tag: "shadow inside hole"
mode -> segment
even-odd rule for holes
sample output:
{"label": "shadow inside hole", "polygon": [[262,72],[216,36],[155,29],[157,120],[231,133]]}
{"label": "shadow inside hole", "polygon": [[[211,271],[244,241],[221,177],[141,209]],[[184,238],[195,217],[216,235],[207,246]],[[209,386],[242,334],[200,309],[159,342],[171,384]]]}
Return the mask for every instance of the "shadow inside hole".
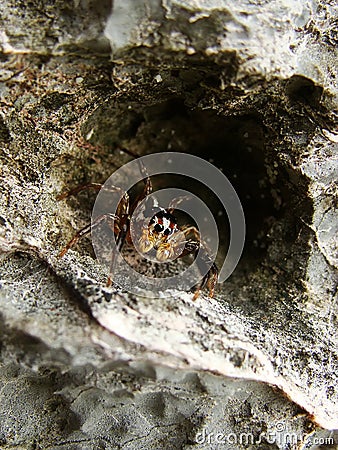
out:
{"label": "shadow inside hole", "polygon": [[[244,211],[246,223],[246,240],[242,257],[232,277],[243,283],[243,279],[256,271],[262,264],[269,265],[271,241],[269,234],[271,229],[277,224],[286,223],[285,217],[290,216],[289,205],[293,196],[290,179],[294,174],[284,173],[279,167],[274,154],[269,153],[265,132],[258,116],[253,114],[225,117],[209,110],[192,110],[185,105],[183,98],[173,97],[163,102],[150,106],[127,102],[103,106],[102,110],[98,109],[85,125],[84,132],[94,129],[93,138],[95,143],[104,144],[110,141],[110,148],[117,149],[125,148],[138,155],[171,151],[189,153],[210,161],[226,175],[237,193]],[[169,186],[181,187],[188,189],[193,185],[203,202],[209,206],[216,220],[221,240],[221,261],[229,239],[229,228],[225,213],[216,198],[210,195],[210,191],[196,182],[179,184],[175,177],[168,175],[153,177],[154,190]],[[291,240],[296,240],[298,231],[293,222],[297,219],[292,216],[287,225],[281,227],[281,239],[290,240],[290,230],[294,229]],[[301,194],[296,186],[296,197]],[[128,155],[123,161],[129,161]],[[287,243],[291,247],[293,242]],[[275,247],[274,252],[279,254]]]}
{"label": "shadow inside hole", "polygon": [[287,81],[286,86],[286,93],[289,97],[291,101],[310,105],[310,106],[318,109],[322,97],[323,91],[323,87],[315,85],[313,81],[305,77],[298,75],[294,75]]}
{"label": "shadow inside hole", "polygon": [[[253,116],[231,117],[222,117],[211,111],[189,110],[180,99],[175,98],[161,104],[150,107],[144,110],[144,118],[134,138],[129,141],[129,146],[142,154],[152,151],[176,151],[190,153],[208,160],[224,173],[231,183],[238,195],[244,211],[246,222],[246,242],[240,265],[247,271],[255,270],[255,266],[260,263],[266,254],[267,244],[265,239],[272,222],[280,217],[281,211],[282,199],[276,199],[271,192],[271,184],[265,164],[266,151],[263,130],[257,118]],[[223,256],[229,240],[229,228],[225,212],[219,202],[206,187],[198,186],[196,181],[189,181],[184,185],[197,189],[199,196],[210,208],[214,215],[219,229]],[[165,179],[174,179],[169,175],[163,176],[161,181],[154,180],[155,185],[162,188],[165,184]]]}

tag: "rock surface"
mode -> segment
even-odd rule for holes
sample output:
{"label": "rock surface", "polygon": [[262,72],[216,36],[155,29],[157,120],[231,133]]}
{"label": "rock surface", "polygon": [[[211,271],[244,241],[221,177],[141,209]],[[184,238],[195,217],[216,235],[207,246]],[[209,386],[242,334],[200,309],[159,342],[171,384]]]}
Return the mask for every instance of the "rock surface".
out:
{"label": "rock surface", "polygon": [[[333,2],[271,1],[241,2],[169,0],[138,2],[115,0],[113,10],[109,2],[75,1],[71,4],[60,0],[43,4],[5,1],[1,20],[0,125],[0,246],[2,257],[0,284],[0,337],[1,341],[0,448],[130,449],[149,448],[232,448],[241,449],[336,448],[338,423],[337,360],[337,136],[336,131],[337,17]],[[91,181],[104,182],[116,168],[131,160],[124,148],[138,155],[171,150],[196,154],[222,167],[241,199],[247,222],[247,238],[243,256],[231,278],[217,288],[214,300],[203,294],[194,302],[190,293],[176,291],[155,300],[144,292],[139,297],[105,285],[106,275],[95,259],[88,239],[82,241],[62,258],[56,256],[75,230],[89,222],[95,193],[86,192],[62,201],[55,199],[64,189]],[[225,238],[224,223],[220,222],[221,235]]]}

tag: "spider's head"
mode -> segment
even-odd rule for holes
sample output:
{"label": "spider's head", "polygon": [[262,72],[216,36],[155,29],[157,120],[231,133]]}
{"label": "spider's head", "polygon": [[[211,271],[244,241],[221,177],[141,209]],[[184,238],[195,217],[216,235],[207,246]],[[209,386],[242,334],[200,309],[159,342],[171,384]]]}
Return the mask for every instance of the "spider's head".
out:
{"label": "spider's head", "polygon": [[150,219],[148,226],[144,231],[139,241],[139,248],[142,253],[147,253],[152,249],[156,250],[156,259],[160,261],[165,261],[172,258],[175,254],[175,249],[174,242],[170,244],[169,237],[178,231],[177,222],[176,218],[165,210],[160,210]]}
{"label": "spider's head", "polygon": [[164,242],[168,240],[168,237],[172,235],[177,229],[177,222],[176,218],[165,210],[161,210],[155,214],[150,220],[148,228],[149,234],[153,236],[157,240],[155,241],[160,241]]}

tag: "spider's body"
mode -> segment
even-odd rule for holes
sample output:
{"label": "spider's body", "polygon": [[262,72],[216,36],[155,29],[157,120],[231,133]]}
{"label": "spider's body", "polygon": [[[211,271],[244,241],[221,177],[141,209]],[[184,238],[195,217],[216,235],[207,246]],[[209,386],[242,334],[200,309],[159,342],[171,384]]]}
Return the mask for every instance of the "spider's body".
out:
{"label": "spider's body", "polygon": [[175,238],[178,237],[179,230],[175,216],[162,208],[157,208],[158,211],[149,216],[149,210],[148,212],[148,216],[141,220],[141,228],[137,242],[137,248],[141,254],[147,254],[152,251],[156,251],[156,259],[162,262],[174,258],[176,254]]}
{"label": "spider's body", "polygon": [[[70,248],[74,246],[81,237],[90,232],[92,227],[105,221],[115,234],[117,252],[120,252],[125,242],[133,245],[143,255],[154,255],[157,261],[164,262],[179,258],[189,254],[197,255],[200,250],[202,255],[197,264],[201,272],[205,273],[199,285],[195,286],[194,300],[198,297],[200,290],[206,286],[209,291],[209,296],[212,297],[218,276],[218,270],[207,250],[205,244],[200,241],[199,231],[193,226],[187,226],[179,227],[174,212],[175,208],[181,203],[182,197],[172,201],[167,209],[160,207],[154,196],[147,198],[152,191],[152,184],[144,166],[140,163],[140,169],[144,177],[144,190],[131,205],[128,193],[123,193],[115,215],[108,214],[97,217],[93,222],[77,232],[60,253],[62,257]],[[79,187],[60,195],[58,199],[63,199],[89,188],[102,189],[114,193],[121,192],[120,188],[114,187],[108,188],[98,183],[91,183]],[[112,254],[111,275],[107,280],[110,286],[114,270],[116,255]]]}
{"label": "spider's body", "polygon": [[178,231],[177,222],[175,216],[169,213],[165,209],[161,209],[160,211],[153,216],[150,222],[149,227],[149,232],[153,234],[157,234],[161,239],[165,240],[173,233]]}

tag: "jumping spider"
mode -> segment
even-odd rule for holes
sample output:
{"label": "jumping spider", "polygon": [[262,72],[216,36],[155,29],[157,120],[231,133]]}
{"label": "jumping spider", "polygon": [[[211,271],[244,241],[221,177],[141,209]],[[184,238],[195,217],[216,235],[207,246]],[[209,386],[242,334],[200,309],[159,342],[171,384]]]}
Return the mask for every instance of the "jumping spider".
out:
{"label": "jumping spider", "polygon": [[[200,250],[200,256],[197,260],[197,267],[202,273],[206,273],[202,278],[201,282],[194,286],[194,300],[198,297],[202,289],[207,288],[210,297],[214,296],[214,290],[218,277],[218,269],[208,252],[206,245],[200,240],[200,234],[195,226],[187,226],[179,227],[174,212],[184,198],[181,197],[172,201],[167,209],[162,208],[157,204],[157,200],[151,195],[150,202],[144,201],[144,208],[139,208],[137,212],[136,221],[138,239],[135,245],[132,240],[131,218],[138,207],[153,191],[152,182],[142,162],[139,161],[140,170],[143,176],[144,189],[132,204],[128,193],[122,192],[120,188],[113,186],[108,188],[98,183],[89,183],[75,188],[58,196],[58,200],[65,199],[86,189],[105,190],[122,195],[121,199],[115,214],[106,214],[99,216],[91,223],[80,229],[59,253],[60,258],[94,227],[104,221],[114,233],[116,240],[116,250],[120,253],[126,242],[135,247],[142,254],[154,253],[157,261],[164,262],[191,254],[196,256]],[[115,258],[114,252],[112,257],[110,274],[106,286],[111,286],[114,272]],[[125,150],[129,154],[133,156],[130,152]],[[180,246],[180,252],[177,251]]]}

